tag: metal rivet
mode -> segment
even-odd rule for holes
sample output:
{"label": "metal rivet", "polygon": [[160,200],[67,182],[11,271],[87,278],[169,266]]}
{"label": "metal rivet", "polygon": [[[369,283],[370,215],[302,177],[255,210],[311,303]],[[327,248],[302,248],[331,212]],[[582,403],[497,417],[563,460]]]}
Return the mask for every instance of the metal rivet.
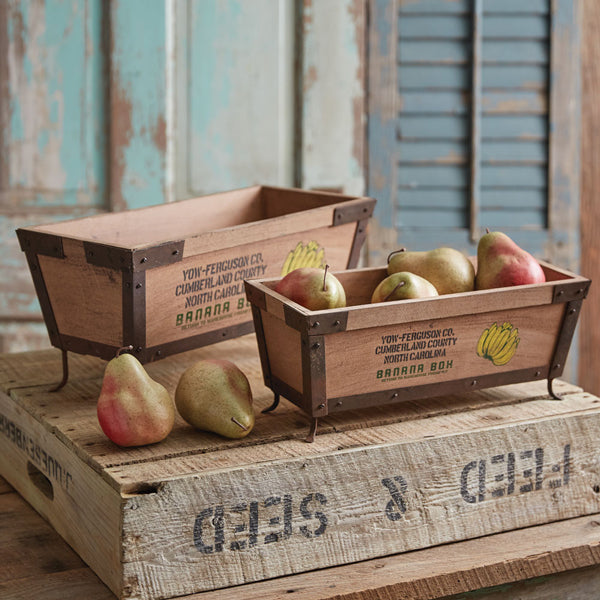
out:
{"label": "metal rivet", "polygon": [[162,355],[162,351],[161,350],[157,350],[156,353],[157,356],[161,356]]}
{"label": "metal rivet", "polygon": [[561,368],[560,367],[561,365],[560,364],[556,364],[552,367],[555,369]]}
{"label": "metal rivet", "polygon": [[319,407],[317,408],[321,409],[325,408],[325,404],[321,404],[317,406]]}
{"label": "metal rivet", "polygon": [[477,385],[477,380],[473,380],[471,383],[472,387],[473,386]]}
{"label": "metal rivet", "polygon": [[312,323],[312,328],[316,328],[319,327],[320,323],[319,321],[314,321],[316,322]]}
{"label": "metal rivet", "polygon": [[146,263],[148,261],[147,257],[142,257],[144,258],[141,258],[140,262],[142,263]]}
{"label": "metal rivet", "polygon": [[173,255],[178,255],[179,253],[179,249],[178,251],[177,249],[173,251],[172,254]]}
{"label": "metal rivet", "polygon": [[320,348],[320,344],[321,343],[317,342],[313,344],[312,348],[314,349],[318,349]]}
{"label": "metal rivet", "polygon": [[569,310],[569,314],[574,314],[578,311],[574,308],[573,308]]}
{"label": "metal rivet", "polygon": [[138,289],[142,287],[142,284],[141,283],[137,283],[136,285],[136,289]]}
{"label": "metal rivet", "polygon": [[138,352],[138,353],[142,351],[142,347],[141,346],[137,346],[139,347],[136,347],[136,352]]}
{"label": "metal rivet", "polygon": [[399,396],[398,392],[394,392],[392,395],[392,398],[397,398]]}
{"label": "metal rivet", "polygon": [[535,372],[535,376],[538,377],[541,375],[541,370],[540,372],[539,370]]}
{"label": "metal rivet", "polygon": [[559,290],[557,295],[560,296],[564,295],[564,290]]}
{"label": "metal rivet", "polygon": [[340,320],[336,320],[334,323],[334,326],[339,326],[341,324]]}
{"label": "metal rivet", "polygon": [[336,406],[340,406],[344,403],[342,401],[338,401],[336,404]]}
{"label": "metal rivet", "polygon": [[582,288],[578,289],[576,293],[579,294],[581,294],[585,291],[583,290],[585,289]]}

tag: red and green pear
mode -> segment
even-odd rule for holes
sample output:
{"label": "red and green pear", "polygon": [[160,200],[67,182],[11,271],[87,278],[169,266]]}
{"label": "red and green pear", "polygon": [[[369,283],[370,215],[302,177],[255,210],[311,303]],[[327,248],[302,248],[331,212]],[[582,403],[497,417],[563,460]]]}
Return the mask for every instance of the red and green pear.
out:
{"label": "red and green pear", "polygon": [[520,247],[507,235],[501,232],[493,232],[487,231],[479,240],[477,253],[478,263],[475,283],[478,290],[530,284],[542,283],[546,280],[544,272],[539,263],[531,254]]}
{"label": "red and green pear", "polygon": [[165,387],[151,378],[142,365],[132,354],[123,352],[126,348],[120,350],[115,357],[108,362],[105,369],[101,391],[97,403],[97,415],[99,423],[106,436],[119,446],[125,447],[146,445],[162,441],[171,431],[174,425],[175,409],[173,401]]}
{"label": "red and green pear", "polygon": [[346,307],[346,297],[344,288],[338,278],[328,271],[328,266],[324,269],[309,267],[304,267],[293,270],[280,280],[274,289],[278,293],[310,310],[319,310]]}

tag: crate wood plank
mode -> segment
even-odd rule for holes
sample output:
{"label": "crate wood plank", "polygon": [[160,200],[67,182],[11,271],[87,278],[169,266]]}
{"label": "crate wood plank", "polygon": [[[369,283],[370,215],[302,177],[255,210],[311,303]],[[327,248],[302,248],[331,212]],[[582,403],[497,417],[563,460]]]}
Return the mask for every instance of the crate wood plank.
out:
{"label": "crate wood plank", "polygon": [[[214,464],[235,465],[264,459],[265,454],[274,458],[310,452],[304,441],[310,423],[298,408],[283,399],[275,412],[266,415],[259,412],[271,404],[273,395],[263,384],[255,340],[252,335],[228,341],[145,365],[148,373],[167,388],[172,396],[182,371],[198,360],[209,357],[232,360],[248,376],[253,392],[257,420],[253,433],[243,440],[228,440],[209,433],[196,431],[178,417],[173,431],[161,444],[137,448],[119,448],[104,436],[99,427],[96,415],[96,401],[100,392],[103,361],[75,355],[69,383],[59,392],[48,394],[46,385],[12,390],[12,396],[16,402],[47,427],[84,462],[99,472],[111,468],[109,481],[117,490],[130,492],[160,478]],[[322,434],[364,430],[362,444],[379,443],[382,433],[374,431],[373,427],[438,415],[464,413],[478,408],[517,403],[549,397],[542,381],[483,390],[470,394],[452,395],[340,413],[321,420],[319,429]],[[24,369],[24,377],[29,383],[55,381],[58,375],[46,376],[44,370],[58,371],[60,364],[47,358],[58,356],[56,349],[43,352],[5,357],[14,379],[18,379],[19,366]],[[339,438],[324,446],[325,450],[356,446],[357,440],[354,434],[343,439]],[[575,393],[580,388],[558,381],[555,387],[559,393]],[[133,465],[141,471],[134,473],[127,470],[127,465]],[[557,405],[551,401],[544,410]],[[164,473],[156,467],[165,464]],[[27,361],[28,356],[33,359],[31,366]]]}
{"label": "crate wood plank", "polygon": [[119,589],[121,584],[120,551],[121,521],[121,496],[64,445],[58,437],[54,436],[51,425],[45,426],[11,401],[9,397],[0,391],[0,472],[7,480],[57,531],[80,555],[86,563],[93,565],[96,572],[112,589]]}
{"label": "crate wood plank", "polygon": [[[212,589],[422,548],[600,511],[600,499],[597,489],[600,473],[596,458],[600,449],[600,425],[597,408],[556,417],[541,417],[457,433],[406,441],[399,431],[399,441],[316,456],[305,456],[203,473],[162,482],[155,492],[128,498],[123,511],[123,567],[126,580],[142,597],[180,595],[194,591],[192,579],[203,589]],[[161,547],[160,560],[156,560],[156,547]]]}
{"label": "crate wood plank", "polygon": [[[255,429],[245,440],[224,440],[212,434],[197,432],[179,420],[173,433],[159,445],[121,450],[104,437],[96,421],[95,406],[101,383],[101,370],[88,369],[84,360],[76,364],[71,382],[56,394],[49,394],[44,384],[21,387],[20,367],[30,383],[48,381],[40,366],[50,367],[57,351],[36,352],[39,368],[13,357],[6,358],[15,380],[1,399],[0,471],[61,533],[116,592],[145,598],[174,596],[332,566],[600,511],[597,460],[600,442],[599,399],[565,383],[557,384],[567,394],[562,402],[550,401],[543,381],[336,414],[322,420],[322,430],[314,444],[306,444],[307,419],[298,408],[284,401],[273,414],[259,414]],[[182,370],[203,356],[228,357],[250,376],[258,411],[272,402],[262,379],[255,338],[248,336],[147,364],[148,373],[173,392]],[[55,499],[48,498],[48,480]]]}
{"label": "crate wood plank", "polygon": [[[596,600],[597,587],[590,585],[600,579],[600,540],[599,515],[584,517],[408,553],[245,585],[235,589],[236,595],[247,600],[272,600],[290,597],[302,600],[366,600],[389,598],[427,600],[458,593],[466,593],[481,587],[502,586],[512,592],[525,594],[532,589],[532,578],[540,579],[578,600]],[[41,600],[57,600],[68,597],[96,600],[114,600],[115,596],[81,562],[64,542],[16,493],[0,496],[0,513],[7,516],[0,531],[0,547],[7,547],[8,564],[21,563],[24,576],[16,579],[10,569],[0,571],[0,596],[7,599],[34,598]],[[233,594],[231,588],[190,595],[189,600],[229,600]],[[539,600],[548,596],[524,596],[528,600]],[[525,583],[512,583],[527,578]]]}

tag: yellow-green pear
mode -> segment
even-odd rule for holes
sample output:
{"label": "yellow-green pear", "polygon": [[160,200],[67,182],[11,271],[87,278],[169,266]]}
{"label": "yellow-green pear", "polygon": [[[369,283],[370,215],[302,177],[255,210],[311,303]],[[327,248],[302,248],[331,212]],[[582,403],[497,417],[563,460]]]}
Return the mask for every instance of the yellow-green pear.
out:
{"label": "yellow-green pear", "polygon": [[204,359],[187,368],[181,376],[175,392],[175,404],[182,418],[196,429],[213,432],[228,438],[242,438],[249,434],[255,423],[252,394],[249,382],[244,373],[233,362],[217,359]]}
{"label": "yellow-green pear", "polygon": [[431,297],[438,296],[436,289],[429,281],[413,273],[407,272],[398,272],[388,276],[381,281],[375,289],[372,295],[371,302],[374,303],[410,299]]}
{"label": "yellow-green pear", "polygon": [[473,265],[466,255],[456,249],[444,247],[426,251],[408,251],[403,248],[390,254],[388,258],[388,274],[403,271],[409,271],[424,278],[433,284],[440,295],[445,294],[473,291],[475,284],[475,271]]}

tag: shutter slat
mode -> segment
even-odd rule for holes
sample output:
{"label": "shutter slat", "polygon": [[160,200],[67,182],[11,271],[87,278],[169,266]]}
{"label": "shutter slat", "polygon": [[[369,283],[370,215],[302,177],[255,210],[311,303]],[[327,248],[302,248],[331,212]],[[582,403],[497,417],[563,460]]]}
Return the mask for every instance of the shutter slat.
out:
{"label": "shutter slat", "polygon": [[[429,64],[421,65],[409,65],[401,63],[398,68],[398,82],[401,90],[436,90],[440,89],[459,90],[469,89],[470,84],[470,68],[467,64],[461,65]],[[517,89],[541,91],[546,89],[548,78],[548,70],[546,65],[517,65],[487,64],[483,70],[482,75],[482,85],[484,89]]]}
{"label": "shutter slat", "polygon": [[[405,165],[399,164],[397,179],[399,187],[417,188],[422,187],[429,188],[444,187],[467,188],[469,184],[469,174],[467,169],[459,165]],[[536,189],[546,187],[547,182],[546,165],[528,165],[524,164],[512,165],[492,165],[484,163],[481,167],[481,188],[531,188]]]}
{"label": "shutter slat", "polygon": [[[399,205],[404,208],[424,208],[430,210],[451,210],[460,211],[465,210],[467,199],[467,190],[460,188],[400,188],[399,193]],[[543,211],[546,204],[547,187],[538,188],[512,189],[481,188],[481,206],[482,210],[494,209],[511,211],[517,209],[523,209],[539,211]]]}
{"label": "shutter slat", "polygon": [[[454,141],[448,140],[431,141],[419,140],[405,140],[401,145],[398,155],[401,164],[435,163],[452,164],[467,164],[469,157],[469,145],[467,141],[458,140]],[[484,143],[481,150],[481,161],[491,163],[511,163],[520,162],[538,164],[545,164],[547,160],[547,150],[545,141],[513,140],[491,140]]]}

